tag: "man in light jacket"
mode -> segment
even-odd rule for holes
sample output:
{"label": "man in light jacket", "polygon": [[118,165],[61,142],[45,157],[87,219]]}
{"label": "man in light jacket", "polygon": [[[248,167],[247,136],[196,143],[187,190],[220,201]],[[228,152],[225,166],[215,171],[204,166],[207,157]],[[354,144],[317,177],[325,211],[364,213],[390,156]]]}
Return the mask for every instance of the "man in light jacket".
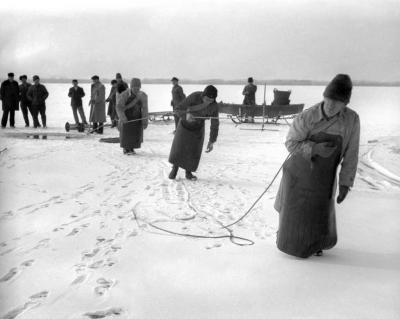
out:
{"label": "man in light jacket", "polygon": [[294,120],[289,130],[285,144],[291,155],[283,166],[283,173],[281,183],[275,203],[275,208],[279,213],[279,228],[277,238],[277,246],[281,251],[294,256],[305,258],[313,255],[322,256],[322,251],[334,247],[337,241],[335,210],[336,174],[339,165],[341,164],[339,176],[339,194],[336,201],[339,205],[343,201],[354,183],[358,161],[360,130],[360,122],[358,114],[347,106],[350,100],[352,89],[352,82],[349,76],[345,74],[338,74],[328,85],[323,94],[323,101],[304,111]]}
{"label": "man in light jacket", "polygon": [[98,133],[99,134],[103,134],[103,125],[106,121],[105,108],[105,87],[100,81],[98,75],[92,76],[91,97],[89,104],[91,106],[90,115],[89,121],[93,123],[93,128],[92,132]]}

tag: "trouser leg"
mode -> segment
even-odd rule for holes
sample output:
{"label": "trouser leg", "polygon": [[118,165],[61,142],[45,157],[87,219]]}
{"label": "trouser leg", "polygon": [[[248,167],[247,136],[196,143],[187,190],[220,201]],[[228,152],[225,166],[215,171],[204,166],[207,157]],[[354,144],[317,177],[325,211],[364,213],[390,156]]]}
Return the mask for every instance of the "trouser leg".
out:
{"label": "trouser leg", "polygon": [[87,124],[87,122],[84,111],[83,106],[79,106],[78,108],[79,114],[83,123],[86,124]]}
{"label": "trouser leg", "polygon": [[44,127],[48,126],[46,124],[46,106],[44,105],[42,106],[40,106],[39,110],[41,117],[43,127]]}
{"label": "trouser leg", "polygon": [[15,126],[15,110],[10,110],[10,126],[13,127]]}
{"label": "trouser leg", "polygon": [[75,123],[75,124],[79,124],[79,120],[78,116],[77,107],[73,106],[72,105],[72,110]]}
{"label": "trouser leg", "polygon": [[5,110],[4,109],[2,118],[1,122],[1,126],[3,127],[6,127],[8,119],[9,111],[10,110]]}
{"label": "trouser leg", "polygon": [[103,134],[104,123],[100,122],[99,125],[98,132],[99,134]]}
{"label": "trouser leg", "polygon": [[38,118],[38,107],[33,105],[32,104],[31,109],[32,115],[34,127],[36,128],[40,126],[40,124]]}
{"label": "trouser leg", "polygon": [[21,105],[21,111],[23,115],[24,121],[26,126],[29,126],[28,108],[28,106],[26,105]]}

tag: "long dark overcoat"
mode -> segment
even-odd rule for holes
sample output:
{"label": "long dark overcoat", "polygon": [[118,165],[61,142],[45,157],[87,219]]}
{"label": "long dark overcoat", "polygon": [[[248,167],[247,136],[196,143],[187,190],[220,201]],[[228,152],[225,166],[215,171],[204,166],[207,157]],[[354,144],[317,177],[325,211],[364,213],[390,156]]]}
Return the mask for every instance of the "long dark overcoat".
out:
{"label": "long dark overcoat", "polygon": [[15,110],[15,111],[19,110],[19,86],[17,82],[15,81],[9,82],[11,81],[7,80],[2,82],[0,90],[0,94],[2,102],[2,107],[3,111],[11,110]]}
{"label": "long dark overcoat", "polygon": [[[203,147],[205,132],[205,119],[201,118],[196,119],[193,121],[186,120],[186,112],[188,107],[198,105],[203,103],[202,96],[202,92],[194,92],[184,99],[182,103],[177,106],[176,110],[181,119],[180,119],[173,141],[169,157],[169,162],[188,171],[193,172],[197,170],[200,160]],[[219,127],[218,112],[218,108],[217,103],[212,103],[206,108],[200,111],[193,113],[193,116],[202,117],[211,117],[210,138],[210,142],[214,143],[217,139]]]}

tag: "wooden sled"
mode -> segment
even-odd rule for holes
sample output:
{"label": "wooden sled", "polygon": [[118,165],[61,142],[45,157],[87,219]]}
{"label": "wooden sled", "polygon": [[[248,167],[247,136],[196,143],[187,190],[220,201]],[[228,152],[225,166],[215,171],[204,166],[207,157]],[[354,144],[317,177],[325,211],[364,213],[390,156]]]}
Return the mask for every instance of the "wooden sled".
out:
{"label": "wooden sled", "polygon": [[258,105],[250,106],[241,104],[237,104],[225,103],[222,102],[218,104],[219,112],[227,114],[235,124],[247,123],[246,120],[248,114],[254,114],[254,119],[260,121],[264,124],[272,123],[276,125],[279,120],[283,120],[287,123],[288,120],[293,118],[303,111],[304,104],[275,105]]}

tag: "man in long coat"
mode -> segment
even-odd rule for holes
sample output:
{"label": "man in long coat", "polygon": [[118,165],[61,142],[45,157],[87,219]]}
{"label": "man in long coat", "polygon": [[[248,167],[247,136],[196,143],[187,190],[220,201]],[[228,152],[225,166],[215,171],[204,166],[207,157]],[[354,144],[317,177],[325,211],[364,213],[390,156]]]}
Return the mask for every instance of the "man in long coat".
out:
{"label": "man in long coat", "polygon": [[25,123],[25,127],[29,127],[30,123],[29,119],[28,112],[32,115],[32,121],[34,117],[33,115],[33,111],[31,105],[31,101],[28,99],[27,94],[28,90],[31,85],[27,80],[27,75],[23,75],[19,77],[21,84],[19,85],[20,99],[20,105],[23,116]]}
{"label": "man in long coat", "polygon": [[186,170],[186,179],[193,180],[198,178],[191,173],[197,170],[200,161],[205,134],[205,118],[211,118],[210,135],[207,147],[207,152],[212,152],[213,146],[217,139],[219,129],[218,106],[216,102],[217,90],[213,85],[208,85],[204,91],[195,92],[191,94],[180,103],[176,109],[176,111],[180,119],[173,141],[169,157],[169,161],[173,166],[168,178],[175,179],[180,167]]}
{"label": "man in long coat", "polygon": [[86,118],[83,107],[82,99],[85,95],[85,93],[82,87],[78,86],[78,80],[74,79],[72,82],[73,87],[70,88],[69,91],[68,95],[71,99],[71,105],[75,122],[77,124],[81,123],[79,122],[78,111],[81,118],[82,123],[86,125],[88,124]]}
{"label": "man in long coat", "polygon": [[42,120],[43,129],[47,127],[46,122],[47,121],[46,114],[46,99],[48,98],[49,94],[45,86],[40,83],[40,79],[38,75],[34,75],[33,80],[34,84],[29,87],[27,94],[28,99],[31,101],[32,105],[33,114],[34,128],[36,128],[41,126],[39,122],[38,118],[39,112]]}
{"label": "man in long coat", "polygon": [[2,101],[2,106],[3,114],[1,122],[1,127],[4,128],[6,127],[8,120],[9,115],[10,117],[10,127],[15,128],[15,111],[19,111],[19,88],[18,84],[14,79],[14,73],[8,73],[8,80],[3,81],[0,88],[0,98]]}
{"label": "man in long coat", "polygon": [[339,74],[329,83],[324,92],[324,100],[301,113],[293,122],[289,130],[285,144],[291,155],[284,164],[282,178],[275,204],[275,208],[279,213],[279,228],[277,236],[277,246],[281,251],[294,256],[305,258],[314,254],[320,256],[323,250],[331,248],[336,245],[337,239],[334,198],[336,191],[336,179],[337,167],[341,164],[339,176],[339,194],[336,202],[340,204],[345,198],[349,190],[353,185],[356,173],[358,160],[360,129],[360,123],[358,114],[347,106],[350,100],[352,89],[352,83],[350,77],[344,74]]}
{"label": "man in long coat", "polygon": [[257,87],[254,83],[253,77],[249,77],[248,79],[248,83],[244,88],[242,93],[244,96],[243,104],[247,106],[246,110],[245,121],[246,122],[254,123],[254,110],[255,112],[256,99],[255,94],[256,96]]}
{"label": "man in long coat", "polygon": [[122,91],[123,87],[120,83],[118,90],[119,94],[118,94],[116,110],[119,118],[120,141],[120,145],[123,150],[123,154],[130,155],[136,154],[134,149],[140,148],[143,141],[143,130],[147,128],[148,124],[148,107],[147,96],[145,92],[141,91],[141,81],[137,78],[133,78],[131,81],[131,88]]}
{"label": "man in long coat", "polygon": [[111,126],[112,128],[116,126],[118,122],[118,117],[116,111],[116,96],[117,92],[118,84],[117,80],[112,80],[111,83],[111,88],[110,93],[107,99],[106,100],[109,104],[108,103],[107,115],[110,116],[111,121],[112,125]]}
{"label": "man in long coat", "polygon": [[105,86],[99,81],[99,76],[95,75],[91,78],[93,82],[91,89],[91,99],[89,103],[91,107],[89,121],[93,123],[93,131],[99,134],[103,134],[103,123],[106,122],[105,107]]}
{"label": "man in long coat", "polygon": [[[186,97],[181,86],[177,83],[179,83],[179,79],[175,77],[174,76],[171,80],[173,87],[171,92],[172,96],[171,105],[173,107],[173,111],[176,112],[175,111],[178,106],[185,98]],[[175,131],[177,127],[179,122],[179,117],[178,115],[174,113],[175,129]]]}

